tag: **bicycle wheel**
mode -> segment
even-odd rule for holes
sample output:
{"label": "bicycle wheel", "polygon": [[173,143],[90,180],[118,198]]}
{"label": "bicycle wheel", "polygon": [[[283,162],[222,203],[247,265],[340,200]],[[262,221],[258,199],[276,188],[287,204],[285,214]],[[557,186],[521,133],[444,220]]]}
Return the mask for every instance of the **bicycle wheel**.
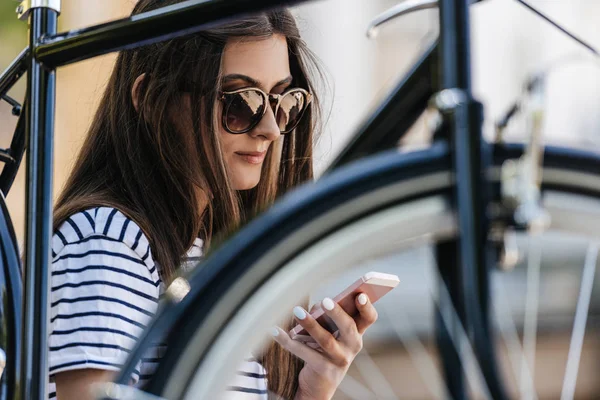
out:
{"label": "bicycle wheel", "polygon": [[[299,299],[328,278],[370,261],[393,257],[400,251],[414,248],[430,266],[436,264],[431,246],[458,237],[452,199],[452,178],[448,148],[439,142],[427,150],[401,156],[394,152],[360,161],[292,194],[252,223],[211,257],[189,280],[193,290],[180,303],[166,306],[121,375],[120,382],[124,384],[139,352],[169,329],[169,347],[146,391],[169,399],[190,398],[211,399],[218,398],[247,352],[264,344],[267,330],[292,308]],[[543,187],[545,191],[544,203],[553,220],[552,230],[597,238],[594,228],[600,220],[600,180],[593,172],[600,162],[595,156],[558,149],[549,149],[545,158]],[[437,366],[440,362],[431,351],[433,311],[421,320],[429,320],[428,327],[407,327],[406,321],[391,318],[387,325],[398,335],[408,357],[427,388],[425,394],[395,392],[394,374],[375,367],[369,353],[376,340],[365,341],[365,357],[343,383],[339,398],[438,398],[447,396],[447,387]],[[465,333],[455,329],[460,334],[452,338],[464,366],[471,396],[487,398],[493,396],[482,382],[476,360]],[[449,302],[450,295],[434,269],[423,264],[402,271],[423,270],[428,286],[425,294],[433,305]],[[519,147],[496,148],[495,166],[519,154]],[[455,317],[441,313],[442,323],[456,324]],[[497,176],[492,168],[491,177],[497,183]],[[506,362],[504,375],[509,375]]]}
{"label": "bicycle wheel", "polygon": [[12,223],[3,195],[0,193],[0,293],[2,297],[0,304],[0,399],[13,399],[18,397],[17,393],[21,382],[20,362],[21,342],[22,295],[21,266],[17,242]]}

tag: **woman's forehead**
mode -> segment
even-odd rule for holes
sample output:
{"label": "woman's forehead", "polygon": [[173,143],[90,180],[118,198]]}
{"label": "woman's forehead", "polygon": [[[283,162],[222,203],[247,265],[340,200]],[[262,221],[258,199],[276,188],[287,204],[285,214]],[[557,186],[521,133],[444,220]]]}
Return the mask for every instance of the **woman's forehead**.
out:
{"label": "woman's forehead", "polygon": [[223,75],[242,75],[247,76],[261,83],[262,89],[267,90],[271,89],[275,84],[290,76],[290,68],[289,64],[287,43],[285,37],[281,35],[274,35],[264,39],[250,40],[246,39],[232,40],[225,46],[222,63]]}

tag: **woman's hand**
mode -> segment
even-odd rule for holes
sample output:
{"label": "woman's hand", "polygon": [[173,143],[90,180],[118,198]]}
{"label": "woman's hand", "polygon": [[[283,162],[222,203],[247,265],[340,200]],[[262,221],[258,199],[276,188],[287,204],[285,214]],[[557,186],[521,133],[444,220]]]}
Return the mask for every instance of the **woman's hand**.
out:
{"label": "woman's hand", "polygon": [[291,339],[288,333],[279,328],[273,328],[274,339],[284,348],[306,362],[299,376],[299,387],[295,400],[327,400],[331,399],[355,357],[361,351],[363,343],[362,336],[368,327],[377,320],[377,312],[365,293],[356,296],[355,301],[359,314],[354,318],[347,314],[338,304],[326,297],[321,304],[325,312],[334,322],[340,331],[337,339],[329,332],[318,324],[312,316],[300,307],[294,307],[294,313],[297,321],[315,340],[320,347],[319,351],[312,349],[307,345]]}

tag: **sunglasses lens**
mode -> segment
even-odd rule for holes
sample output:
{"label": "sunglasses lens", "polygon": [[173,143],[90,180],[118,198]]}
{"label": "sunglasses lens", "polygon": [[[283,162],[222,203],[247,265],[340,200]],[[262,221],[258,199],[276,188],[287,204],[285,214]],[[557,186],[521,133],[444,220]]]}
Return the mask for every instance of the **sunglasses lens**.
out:
{"label": "sunglasses lens", "polygon": [[234,133],[246,131],[255,125],[260,119],[264,112],[265,104],[264,99],[260,92],[249,90],[243,92],[232,94],[226,110],[225,119],[227,128]]}
{"label": "sunglasses lens", "polygon": [[290,91],[281,100],[277,114],[277,122],[282,133],[286,133],[294,129],[300,120],[305,110],[307,103],[305,94],[301,91]]}

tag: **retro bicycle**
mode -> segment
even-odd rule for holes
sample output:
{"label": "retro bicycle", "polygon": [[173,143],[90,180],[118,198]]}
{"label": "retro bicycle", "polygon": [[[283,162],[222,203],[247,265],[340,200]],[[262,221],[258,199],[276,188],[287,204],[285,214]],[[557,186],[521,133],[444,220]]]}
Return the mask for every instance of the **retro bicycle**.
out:
{"label": "retro bicycle", "polygon": [[[429,309],[427,327],[410,329],[392,312],[388,322],[428,390],[425,397],[505,399],[511,397],[537,398],[539,389],[535,373],[541,362],[535,346],[551,333],[558,335],[565,350],[560,398],[574,398],[578,380],[586,371],[580,363],[587,353],[596,354],[595,343],[585,339],[597,337],[599,305],[594,293],[600,219],[600,157],[595,153],[542,145],[543,79],[531,80],[525,95],[497,126],[500,133],[517,113],[532,121],[527,145],[482,140],[483,108],[471,94],[469,0],[406,1],[376,19],[372,28],[409,11],[440,6],[440,36],[366,122],[321,179],[291,192],[211,254],[190,276],[178,278],[175,283],[192,289],[184,296],[175,295],[178,291],[168,287],[165,304],[134,350],[116,382],[105,387],[104,397],[114,399],[217,399],[248,349],[264,345],[265,332],[300,299],[324,281],[361,266],[413,250],[422,255],[422,264],[402,268],[401,278],[417,272],[414,282],[427,282],[422,300]],[[19,119],[10,149],[0,151],[5,166],[0,176],[0,188],[6,196],[27,147],[27,228],[23,278],[11,221],[3,201],[0,216],[0,284],[2,295],[0,347],[6,352],[6,366],[1,383],[3,398],[45,399],[48,280],[50,262],[52,162],[55,71],[60,66],[110,52],[198,32],[205,26],[238,15],[300,1],[190,0],[160,10],[76,31],[56,33],[59,0],[29,0],[18,6],[19,17],[30,20],[30,44],[0,76],[0,97],[8,101]],[[548,284],[540,277],[558,268],[542,266],[541,249],[550,249],[559,236],[580,253],[580,266],[568,266],[567,274],[581,274],[581,283],[563,287],[567,305],[540,307],[539,298]],[[401,377],[393,367],[384,373],[366,353],[367,364],[340,387],[340,396],[357,399],[419,397],[395,389],[392,381]],[[144,389],[128,387],[129,376],[146,348],[164,338],[170,344],[153,378]],[[397,152],[397,142],[424,112],[428,112],[432,139],[429,148],[412,152]],[[27,72],[28,90],[22,105],[7,95],[9,88]],[[524,305],[517,306],[520,292]]]}

